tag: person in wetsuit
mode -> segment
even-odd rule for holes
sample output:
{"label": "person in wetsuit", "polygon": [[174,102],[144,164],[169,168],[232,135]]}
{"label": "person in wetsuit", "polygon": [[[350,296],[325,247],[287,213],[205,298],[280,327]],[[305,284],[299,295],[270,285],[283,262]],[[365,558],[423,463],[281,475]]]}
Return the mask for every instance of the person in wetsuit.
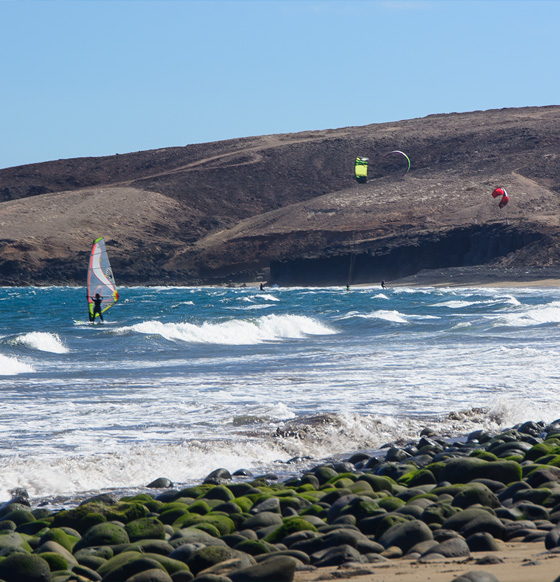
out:
{"label": "person in wetsuit", "polygon": [[102,317],[101,307],[103,298],[98,294],[100,293],[96,293],[95,297],[93,299],[94,306],[93,307],[93,312],[90,318],[90,320],[94,323],[96,314],[98,314],[100,318],[101,321],[103,321],[103,315]]}

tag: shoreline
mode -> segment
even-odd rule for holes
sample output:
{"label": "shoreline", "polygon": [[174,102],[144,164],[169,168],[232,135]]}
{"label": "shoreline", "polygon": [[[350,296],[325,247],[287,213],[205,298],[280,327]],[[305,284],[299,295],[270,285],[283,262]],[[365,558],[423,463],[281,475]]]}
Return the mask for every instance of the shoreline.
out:
{"label": "shoreline", "polygon": [[[326,460],[282,482],[274,474],[234,477],[225,469],[215,469],[200,484],[178,489],[163,477],[150,484],[151,492],[122,497],[107,492],[91,497],[72,509],[51,511],[43,505],[32,510],[23,492],[0,506],[0,520],[11,537],[26,534],[33,554],[61,528],[74,539],[70,547],[80,567],[91,568],[94,563],[104,577],[124,551],[128,560],[159,559],[171,582],[184,582],[204,573],[221,574],[220,582],[273,579],[277,582],[312,582],[320,580],[360,580],[364,582],[451,582],[470,571],[486,572],[482,582],[555,582],[560,562],[560,421],[550,423],[529,421],[491,433],[480,428],[464,436],[444,437],[427,428],[406,444],[389,443],[376,452],[348,454],[342,461]],[[48,549],[71,560],[56,544]],[[209,558],[217,544],[221,549],[219,558]],[[113,530],[98,537],[92,532],[106,528]],[[264,576],[272,568],[274,578]],[[97,557],[97,546],[105,548]],[[55,578],[63,582],[73,578]]]}

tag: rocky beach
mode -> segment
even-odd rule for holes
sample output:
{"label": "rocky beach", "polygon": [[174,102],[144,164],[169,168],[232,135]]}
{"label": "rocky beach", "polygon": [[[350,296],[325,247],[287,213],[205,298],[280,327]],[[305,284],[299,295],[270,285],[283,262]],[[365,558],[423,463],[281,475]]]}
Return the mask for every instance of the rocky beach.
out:
{"label": "rocky beach", "polygon": [[474,582],[560,581],[560,420],[550,423],[529,421],[495,433],[480,429],[465,435],[442,435],[425,428],[415,441],[388,443],[374,454],[359,451],[342,460],[327,460],[282,483],[275,474],[253,475],[242,469],[233,473],[216,468],[200,484],[179,490],[164,476],[147,485],[146,492],[120,498],[108,493],[84,500],[79,506],[51,511],[45,502],[37,507],[24,491],[14,491],[14,497],[0,506],[0,580],[7,582],[51,581],[56,582],[281,582],[327,580]]}

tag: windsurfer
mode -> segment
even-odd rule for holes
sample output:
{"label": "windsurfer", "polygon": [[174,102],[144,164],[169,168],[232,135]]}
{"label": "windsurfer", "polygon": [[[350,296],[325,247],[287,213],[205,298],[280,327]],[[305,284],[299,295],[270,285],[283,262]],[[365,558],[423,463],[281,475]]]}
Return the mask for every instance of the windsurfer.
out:
{"label": "windsurfer", "polygon": [[91,317],[91,321],[94,322],[96,314],[98,314],[100,318],[101,322],[103,319],[101,308],[103,298],[98,294],[100,293],[96,293],[95,297],[93,299],[94,306],[93,307],[93,311]]}

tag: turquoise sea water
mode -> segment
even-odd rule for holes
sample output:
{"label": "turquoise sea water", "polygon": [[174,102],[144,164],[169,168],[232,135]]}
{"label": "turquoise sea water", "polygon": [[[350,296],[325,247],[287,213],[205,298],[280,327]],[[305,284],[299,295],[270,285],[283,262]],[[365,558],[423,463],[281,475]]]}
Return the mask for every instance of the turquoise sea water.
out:
{"label": "turquoise sea water", "polygon": [[24,486],[33,498],[79,495],[86,492],[141,487],[157,477],[167,477],[179,485],[196,482],[218,467],[287,474],[321,459],[360,450],[373,450],[390,441],[416,437],[425,425],[448,434],[464,434],[480,426],[501,427],[527,420],[553,420],[560,417],[560,289],[426,288],[271,288],[120,288],[121,301],[106,313],[106,323],[92,326],[87,320],[85,289],[64,287],[36,288],[0,288],[0,499],[8,498],[10,489]]}

